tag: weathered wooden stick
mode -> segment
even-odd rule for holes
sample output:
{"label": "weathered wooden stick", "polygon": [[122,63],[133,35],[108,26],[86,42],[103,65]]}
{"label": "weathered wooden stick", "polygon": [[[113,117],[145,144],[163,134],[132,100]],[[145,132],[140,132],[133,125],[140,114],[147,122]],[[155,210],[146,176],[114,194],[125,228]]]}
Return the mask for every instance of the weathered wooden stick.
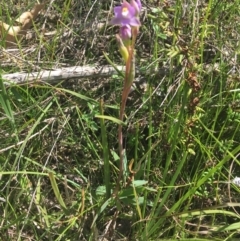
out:
{"label": "weathered wooden stick", "polygon": [[[37,72],[25,73],[17,72],[19,73],[7,74],[2,75],[3,80],[6,85],[12,84],[16,84],[31,83],[37,82],[56,83],[62,80],[73,78],[81,78],[104,77],[108,77],[112,75],[117,73],[117,71],[111,66],[104,66],[100,67],[88,66],[77,66],[73,67],[68,67],[59,69],[51,70],[44,70]],[[124,72],[126,67],[122,66],[116,66],[116,67],[119,71]]]}
{"label": "weathered wooden stick", "polygon": [[[113,66],[77,66],[73,67],[66,67],[50,70],[41,70],[38,72],[32,72],[28,73],[20,72],[9,74],[1,75],[5,85],[16,84],[22,84],[39,82],[43,82],[47,83],[54,84],[66,79],[86,78],[101,77],[109,77],[115,74],[117,74],[117,70],[121,72],[125,72],[125,66],[116,66],[116,70]],[[170,69],[166,67],[162,67],[157,70],[150,69],[146,71],[140,71],[137,67],[136,72],[136,78],[133,82],[141,82],[141,76],[148,75],[156,75],[160,77],[164,77],[165,75],[169,74]],[[215,65],[204,65],[205,72],[218,71],[218,65],[214,64]],[[176,72],[180,69],[176,67],[172,69]],[[142,79],[145,80],[145,78]]]}

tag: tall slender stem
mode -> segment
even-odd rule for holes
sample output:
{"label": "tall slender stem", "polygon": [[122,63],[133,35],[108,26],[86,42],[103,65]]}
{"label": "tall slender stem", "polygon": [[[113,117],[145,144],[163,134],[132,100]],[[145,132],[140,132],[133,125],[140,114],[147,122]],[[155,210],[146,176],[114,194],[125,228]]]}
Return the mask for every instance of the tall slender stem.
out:
{"label": "tall slender stem", "polygon": [[[135,60],[134,51],[131,45],[128,50],[129,52],[129,56],[128,60],[126,64],[126,69],[125,76],[124,85],[122,93],[122,97],[120,109],[119,119],[123,122],[124,118],[125,109],[128,96],[130,92],[131,87],[135,74]],[[116,187],[113,195],[117,195],[118,192],[120,188],[120,183],[122,179],[124,170],[124,156],[123,141],[122,126],[123,125],[119,124],[118,131],[119,152],[120,161],[119,168],[119,173]]]}

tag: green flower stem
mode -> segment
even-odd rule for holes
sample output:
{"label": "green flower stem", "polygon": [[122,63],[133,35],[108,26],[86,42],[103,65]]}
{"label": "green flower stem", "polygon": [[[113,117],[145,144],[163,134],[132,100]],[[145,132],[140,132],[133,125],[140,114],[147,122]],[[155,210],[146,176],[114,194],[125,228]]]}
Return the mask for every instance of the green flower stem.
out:
{"label": "green flower stem", "polygon": [[[121,122],[124,118],[124,114],[126,106],[127,99],[130,92],[131,86],[133,82],[135,75],[135,59],[134,52],[132,47],[128,48],[129,53],[129,57],[127,62],[126,64],[126,68],[124,84],[122,95],[121,105],[120,109],[120,113],[119,118]],[[120,188],[120,183],[122,179],[124,170],[124,156],[122,130],[122,126],[120,123],[118,130],[119,151],[120,160],[119,169],[119,174],[116,188],[114,192],[115,196],[117,194]],[[125,183],[122,185],[125,186]]]}

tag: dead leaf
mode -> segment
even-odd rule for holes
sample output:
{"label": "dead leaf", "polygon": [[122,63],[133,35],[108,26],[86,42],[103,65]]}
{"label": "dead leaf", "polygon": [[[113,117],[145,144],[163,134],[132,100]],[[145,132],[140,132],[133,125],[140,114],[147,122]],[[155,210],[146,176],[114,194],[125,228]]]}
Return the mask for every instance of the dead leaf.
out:
{"label": "dead leaf", "polygon": [[1,21],[0,22],[0,34],[1,40],[2,42],[6,42],[6,43],[5,47],[13,45],[10,43],[14,43],[16,42],[16,38],[15,37],[21,30],[22,29],[18,26],[11,26]]}
{"label": "dead leaf", "polygon": [[0,37],[3,43],[5,43],[5,47],[13,46],[16,42],[21,40],[26,34],[26,30],[30,28],[32,26],[33,22],[37,17],[39,12],[44,8],[45,4],[36,4],[31,11],[28,11],[21,14],[20,17],[15,20],[16,23],[19,23],[19,26],[11,26],[1,21],[0,22]]}

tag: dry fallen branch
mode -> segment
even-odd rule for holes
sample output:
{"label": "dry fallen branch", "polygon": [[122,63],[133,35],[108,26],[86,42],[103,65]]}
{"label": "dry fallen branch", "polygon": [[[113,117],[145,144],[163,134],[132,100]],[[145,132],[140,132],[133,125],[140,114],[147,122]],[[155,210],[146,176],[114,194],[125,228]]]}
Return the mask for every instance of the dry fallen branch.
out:
{"label": "dry fallen branch", "polygon": [[[32,72],[28,73],[18,72],[10,74],[1,75],[5,85],[16,84],[22,84],[38,82],[43,82],[53,84],[55,84],[63,80],[72,79],[82,78],[105,77],[110,77],[118,72],[111,66],[76,66],[72,67],[61,68],[52,70],[42,70],[38,72]],[[142,72],[137,69],[136,72],[137,77],[134,82],[144,82],[145,80],[144,75],[154,75],[162,78],[170,73],[170,69],[166,67],[162,67],[157,70],[150,69]],[[208,64],[203,66],[207,74],[213,71],[219,71],[218,63],[213,65]],[[116,66],[117,70],[123,73],[125,72],[125,66]],[[180,70],[177,67],[171,70],[176,73]]]}
{"label": "dry fallen branch", "polygon": [[24,12],[24,13],[20,15],[21,16],[14,21],[19,24],[17,25],[19,26],[12,26],[0,21],[0,37],[1,41],[5,44],[5,47],[13,46],[16,42],[20,41],[26,34],[26,30],[30,28],[32,26],[33,22],[37,17],[39,12],[44,8],[45,4],[35,4],[35,5],[31,11]]}
{"label": "dry fallen branch", "polygon": [[[52,83],[50,84],[56,83],[62,80],[76,78],[82,78],[103,77],[107,77],[112,76],[112,75],[117,73],[117,71],[111,66],[96,67],[92,66],[74,66],[76,67],[71,67],[52,70],[44,70],[37,72],[27,73],[23,73],[19,72],[19,73],[8,74],[2,75],[5,84],[17,84],[37,82],[41,82]],[[122,66],[117,66],[117,70],[124,72],[126,67]]]}

